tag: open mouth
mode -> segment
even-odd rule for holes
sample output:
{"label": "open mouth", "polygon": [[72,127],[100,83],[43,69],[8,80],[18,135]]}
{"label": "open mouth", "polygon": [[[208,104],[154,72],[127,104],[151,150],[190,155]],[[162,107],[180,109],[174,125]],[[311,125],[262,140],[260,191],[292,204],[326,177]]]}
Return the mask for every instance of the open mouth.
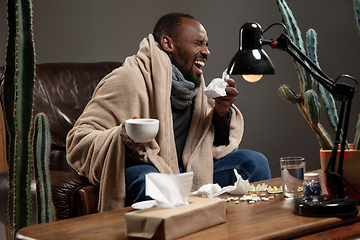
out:
{"label": "open mouth", "polygon": [[198,70],[200,75],[202,74],[202,68],[205,64],[205,62],[203,61],[198,60],[194,61],[194,64]]}

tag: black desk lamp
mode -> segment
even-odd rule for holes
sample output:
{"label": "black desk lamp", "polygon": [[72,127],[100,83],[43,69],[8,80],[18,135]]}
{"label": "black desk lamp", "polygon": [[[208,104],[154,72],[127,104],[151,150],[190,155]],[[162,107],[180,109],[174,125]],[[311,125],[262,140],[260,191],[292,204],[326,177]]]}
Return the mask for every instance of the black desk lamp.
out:
{"label": "black desk lamp", "polygon": [[[261,27],[257,22],[248,22],[240,28],[240,48],[231,61],[228,67],[227,74],[232,75],[241,74],[247,81],[254,82],[260,80],[263,74],[274,74],[275,72],[273,64],[265,52],[262,48],[263,45],[269,45],[273,48],[279,49],[287,52],[326,89],[333,95],[336,100],[341,101],[341,106],[338,125],[333,149],[325,170],[328,188],[336,188],[337,192],[336,196],[328,195],[315,198],[303,198],[295,200],[295,213],[299,215],[308,216],[323,216],[330,217],[334,216],[339,217],[357,214],[357,204],[355,199],[345,196],[342,181],[345,180],[343,176],[343,165],[344,153],[347,136],[348,125],[352,99],[357,91],[353,86],[343,83],[337,83],[337,80],[342,77],[348,78],[354,81],[359,88],[359,86],[356,80],[352,77],[348,75],[342,75],[334,81],[324,73],[294,44],[286,33],[286,28],[284,24],[280,23],[271,24],[264,32]],[[275,25],[280,25],[284,28],[284,32],[277,40],[267,40],[262,38],[263,33]],[[336,158],[341,132],[343,132],[343,136],[341,144],[341,149],[337,173],[335,173]]]}

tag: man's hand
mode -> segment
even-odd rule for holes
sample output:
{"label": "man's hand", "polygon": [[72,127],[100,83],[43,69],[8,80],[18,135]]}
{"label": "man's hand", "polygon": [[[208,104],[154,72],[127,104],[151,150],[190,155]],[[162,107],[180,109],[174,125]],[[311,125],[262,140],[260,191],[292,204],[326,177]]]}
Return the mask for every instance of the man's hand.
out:
{"label": "man's hand", "polygon": [[[137,150],[145,143],[136,143],[130,138],[126,132],[125,123],[122,126],[122,128],[120,134],[124,143],[132,150]],[[138,116],[134,116],[133,119],[139,119],[139,117]]]}
{"label": "man's hand", "polygon": [[233,103],[235,101],[238,94],[238,92],[236,89],[235,82],[233,79],[229,79],[225,78],[224,80],[228,83],[228,85],[225,90],[227,94],[227,96],[214,98],[215,102],[215,109],[218,115],[222,118],[226,118],[228,117],[229,109]]}

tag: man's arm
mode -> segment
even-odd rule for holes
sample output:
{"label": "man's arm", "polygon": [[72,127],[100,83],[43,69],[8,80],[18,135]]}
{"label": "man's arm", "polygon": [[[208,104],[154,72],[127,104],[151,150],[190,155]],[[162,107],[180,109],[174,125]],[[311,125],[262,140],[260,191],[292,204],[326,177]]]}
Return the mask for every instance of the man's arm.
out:
{"label": "man's arm", "polygon": [[215,146],[225,145],[229,145],[229,129],[231,117],[231,114],[229,110],[233,103],[236,99],[238,92],[236,89],[235,83],[233,79],[228,79],[224,78],[228,85],[225,90],[227,95],[223,97],[219,97],[215,98],[215,109],[213,118],[213,122],[215,130],[215,134],[214,143]]}
{"label": "man's arm", "polygon": [[231,118],[231,115],[229,111],[228,118],[224,119],[219,116],[215,110],[213,117],[213,121],[215,132],[214,142],[214,146],[227,145],[229,144],[229,130]]}

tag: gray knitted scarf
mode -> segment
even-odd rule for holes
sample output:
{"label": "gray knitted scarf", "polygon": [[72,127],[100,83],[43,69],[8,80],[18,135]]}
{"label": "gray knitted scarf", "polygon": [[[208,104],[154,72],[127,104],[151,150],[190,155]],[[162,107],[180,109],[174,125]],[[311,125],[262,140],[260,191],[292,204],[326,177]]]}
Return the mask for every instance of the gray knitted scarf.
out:
{"label": "gray knitted scarf", "polygon": [[176,108],[177,109],[181,110],[185,108],[191,104],[193,99],[197,93],[198,89],[199,88],[195,88],[195,84],[185,79],[183,75],[180,71],[176,66],[172,65],[172,83],[171,100],[172,106]]}

